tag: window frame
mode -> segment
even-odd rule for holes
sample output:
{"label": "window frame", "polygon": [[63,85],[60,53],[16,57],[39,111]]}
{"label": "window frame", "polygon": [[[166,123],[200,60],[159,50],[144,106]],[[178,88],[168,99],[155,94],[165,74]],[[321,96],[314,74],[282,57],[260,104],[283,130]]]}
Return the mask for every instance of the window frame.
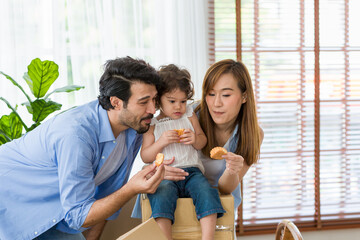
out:
{"label": "window frame", "polygon": [[[321,200],[320,196],[321,180],[320,166],[321,160],[320,135],[320,115],[321,103],[326,102],[327,101],[321,100],[320,91],[320,82],[321,72],[320,55],[325,49],[320,48],[320,0],[314,0],[314,48],[310,50],[304,47],[300,51],[310,51],[314,53],[314,98],[312,102],[314,109],[314,130],[313,134],[314,140],[314,148],[313,153],[314,163],[313,167],[314,173],[314,215],[309,217],[313,219],[307,221],[301,220],[295,216],[291,216],[292,219],[301,231],[307,231],[324,229],[333,229],[358,228],[360,223],[360,212],[353,214],[355,215],[359,214],[359,217],[348,219],[339,213],[335,219],[331,219],[325,214],[321,214]],[[257,224],[256,219],[254,220],[255,224],[244,226],[243,204],[241,204],[238,210],[238,217],[236,223],[236,229],[237,235],[248,235],[272,233],[276,230],[277,223],[261,224]],[[236,15],[236,41],[235,46],[236,57],[239,62],[243,59],[243,49],[242,39],[243,35],[242,31],[241,0],[236,0],[234,4]],[[349,8],[349,0],[344,0],[345,8],[345,14],[348,14]],[[254,12],[258,11],[259,0],[254,0]],[[304,18],[304,0],[300,0],[302,15]],[[345,32],[349,32],[349,22],[345,20]],[[241,190],[243,195],[244,186],[244,182],[241,180]],[[215,28],[216,26],[213,21],[208,23]],[[215,31],[215,36],[210,36],[210,39],[214,37],[216,43],[216,28]],[[214,52],[215,57],[217,49],[215,43]],[[345,55],[347,50],[345,45],[344,49]],[[348,37],[345,41],[348,46]],[[278,219],[279,223],[282,219]],[[216,12],[216,5],[215,8],[214,12]],[[255,78],[258,76],[255,73]],[[254,79],[255,84],[257,79]],[[254,87],[256,89],[256,83]],[[215,21],[217,20],[215,16]]]}

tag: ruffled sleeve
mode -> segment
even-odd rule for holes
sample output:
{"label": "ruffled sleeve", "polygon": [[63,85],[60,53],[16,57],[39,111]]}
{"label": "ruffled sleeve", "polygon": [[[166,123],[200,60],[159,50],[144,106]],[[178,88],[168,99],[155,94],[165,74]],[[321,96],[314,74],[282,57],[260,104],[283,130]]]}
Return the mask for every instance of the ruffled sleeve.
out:
{"label": "ruffled sleeve", "polygon": [[187,105],[186,109],[186,113],[184,115],[187,117],[191,117],[193,114],[193,109],[191,105]]}
{"label": "ruffled sleeve", "polygon": [[156,117],[155,117],[151,119],[151,121],[150,125],[153,126],[151,125],[156,125],[158,123],[158,119],[157,121]]}

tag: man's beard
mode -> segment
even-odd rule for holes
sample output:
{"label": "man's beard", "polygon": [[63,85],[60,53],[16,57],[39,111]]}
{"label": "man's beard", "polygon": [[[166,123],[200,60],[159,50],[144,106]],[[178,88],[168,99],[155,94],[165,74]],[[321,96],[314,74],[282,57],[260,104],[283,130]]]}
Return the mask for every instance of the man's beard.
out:
{"label": "man's beard", "polygon": [[146,126],[142,126],[141,122],[144,120],[148,119],[152,119],[153,118],[153,114],[149,114],[149,115],[145,117],[140,119],[140,121],[138,121],[135,119],[129,122],[124,122],[123,124],[129,127],[135,129],[138,134],[142,134],[148,131],[150,127],[150,124],[146,124]]}
{"label": "man's beard", "polygon": [[140,122],[139,127],[138,129],[134,129],[136,130],[138,134],[142,134],[148,131],[150,127],[150,124],[146,124],[146,125],[144,128],[141,124],[142,121],[148,119],[152,119],[153,117],[153,115],[151,114],[146,117],[141,119]]}

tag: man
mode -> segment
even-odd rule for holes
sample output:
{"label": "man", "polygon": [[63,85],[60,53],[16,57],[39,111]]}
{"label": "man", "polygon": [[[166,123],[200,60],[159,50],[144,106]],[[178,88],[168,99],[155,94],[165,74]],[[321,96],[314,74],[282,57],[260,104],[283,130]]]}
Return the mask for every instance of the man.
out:
{"label": "man", "polygon": [[[88,239],[98,239],[107,219],[116,219],[122,206],[138,193],[154,193],[166,173],[163,165],[156,169],[155,166],[150,166],[141,171],[128,181],[130,170],[142,142],[142,133],[147,131],[154,113],[159,77],[155,69],[145,62],[127,57],[108,61],[105,65],[105,70],[100,80],[100,94],[97,100],[55,116],[24,136],[0,147],[0,239],[84,239],[81,232],[86,230],[84,234]],[[184,174],[178,170],[171,169],[175,172],[175,179],[181,179]]]}

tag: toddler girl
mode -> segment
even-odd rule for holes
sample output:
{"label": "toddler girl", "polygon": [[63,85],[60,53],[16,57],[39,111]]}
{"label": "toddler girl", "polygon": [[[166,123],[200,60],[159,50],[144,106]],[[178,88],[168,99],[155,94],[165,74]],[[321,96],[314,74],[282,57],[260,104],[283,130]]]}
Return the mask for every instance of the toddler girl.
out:
{"label": "toddler girl", "polygon": [[[187,100],[191,99],[194,93],[193,86],[189,72],[172,64],[160,68],[159,73],[162,81],[159,89],[157,105],[160,110],[159,115],[152,119],[150,130],[143,135],[143,144],[141,150],[141,158],[146,163],[150,163],[154,161],[157,153],[162,152],[167,160],[175,156],[175,160],[171,166],[181,168],[190,174],[184,180],[176,181],[163,180],[154,194],[148,194],[152,210],[152,217],[154,217],[168,239],[172,239],[171,234],[171,226],[174,221],[174,214],[176,207],[176,202],[179,197],[191,197],[195,206],[197,217],[199,219],[202,231],[202,239],[213,239],[214,237],[217,217],[221,217],[225,211],[222,207],[217,189],[211,187],[204,175],[204,168],[201,161],[198,157],[198,150],[202,149],[206,144],[207,140],[196,116],[193,112],[192,107],[187,106]],[[179,136],[177,130],[184,129],[183,134]]]}

